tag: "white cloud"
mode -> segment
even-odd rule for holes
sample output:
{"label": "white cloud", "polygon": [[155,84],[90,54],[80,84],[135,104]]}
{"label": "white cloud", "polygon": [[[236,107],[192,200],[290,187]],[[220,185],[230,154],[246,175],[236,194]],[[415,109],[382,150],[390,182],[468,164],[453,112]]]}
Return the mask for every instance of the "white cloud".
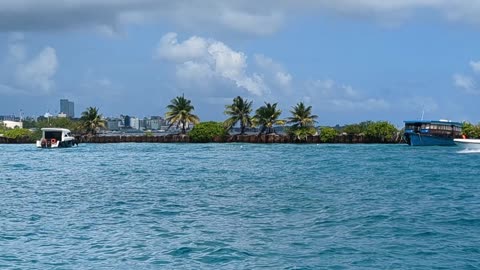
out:
{"label": "white cloud", "polygon": [[125,25],[149,22],[171,22],[194,30],[203,29],[214,30],[218,29],[258,35],[267,35],[275,32],[290,19],[293,19],[303,14],[317,14],[333,13],[358,19],[374,19],[389,23],[395,23],[405,21],[419,13],[425,11],[451,21],[480,25],[480,2],[476,0],[453,1],[449,0],[326,0],[265,0],[261,1],[245,0],[234,0],[230,1],[218,0],[188,0],[166,1],[140,0],[71,0],[67,1],[49,0],[5,0],[0,2],[0,31],[41,31],[54,29],[59,30],[81,28],[89,28],[98,29],[112,35]]}
{"label": "white cloud", "polygon": [[17,66],[16,75],[17,82],[23,86],[33,89],[38,89],[42,93],[49,94],[53,89],[55,84],[52,78],[55,74],[58,67],[58,63],[56,55],[55,49],[50,47],[46,47],[34,58],[24,63],[21,63]]}
{"label": "white cloud", "polygon": [[46,47],[36,55],[31,57],[28,54],[23,34],[19,33],[13,33],[9,37],[7,60],[5,62],[7,72],[3,75],[2,91],[4,93],[22,95],[48,95],[55,89],[55,81],[53,80],[58,68],[58,61],[55,49],[51,47]]}
{"label": "white cloud", "polygon": [[24,61],[26,57],[26,48],[24,44],[22,43],[17,42],[13,43],[10,43],[8,47],[9,47],[9,51],[8,54],[12,61]]}
{"label": "white cloud", "polygon": [[365,111],[382,110],[390,109],[390,103],[384,99],[364,96],[349,85],[340,84],[331,79],[324,80],[309,81],[306,86],[308,95],[304,96],[304,100],[318,101],[325,110],[334,111],[356,111],[361,110]]}
{"label": "white cloud", "polygon": [[181,43],[178,43],[177,34],[175,33],[166,33],[161,39],[155,52],[155,56],[161,59],[178,62],[202,58],[206,57],[208,50],[208,41],[202,38],[195,36],[193,36],[186,40]]}
{"label": "white cloud", "polygon": [[477,89],[476,82],[472,77],[460,74],[455,74],[453,75],[454,85],[469,94],[480,94],[480,91]]}
{"label": "white cloud", "polygon": [[470,61],[470,66],[475,73],[480,73],[480,61]]}
{"label": "white cloud", "polygon": [[272,59],[264,55],[260,54],[256,54],[254,57],[256,65],[266,74],[268,74],[270,81],[280,87],[288,93],[290,90],[293,78],[291,74],[287,72],[283,66]]}
{"label": "white cloud", "polygon": [[323,97],[330,98],[339,97],[347,99],[356,99],[360,96],[358,92],[354,90],[352,86],[348,85],[340,84],[331,79],[324,80],[320,80],[310,81],[308,87],[313,92],[317,93]]}
{"label": "white cloud", "polygon": [[238,87],[245,89],[252,94],[260,96],[269,91],[263,80],[262,74],[247,74],[247,56],[242,52],[235,51],[223,43],[215,40],[194,36],[182,42],[178,42],[176,33],[169,33],[164,35],[155,51],[155,56],[159,59],[169,61],[176,65],[176,73],[178,78],[183,80],[187,79],[199,81],[204,80],[208,80],[216,78],[231,81]]}
{"label": "white cloud", "polygon": [[262,35],[271,34],[277,31],[280,27],[284,19],[284,14],[279,12],[273,12],[267,15],[261,15],[245,12],[246,11],[226,10],[221,15],[220,20],[227,27],[239,32],[254,33],[252,34]]}
{"label": "white cloud", "polygon": [[277,72],[275,75],[276,80],[280,86],[284,87],[288,87],[290,86],[292,81],[292,77],[290,74],[282,72]]}

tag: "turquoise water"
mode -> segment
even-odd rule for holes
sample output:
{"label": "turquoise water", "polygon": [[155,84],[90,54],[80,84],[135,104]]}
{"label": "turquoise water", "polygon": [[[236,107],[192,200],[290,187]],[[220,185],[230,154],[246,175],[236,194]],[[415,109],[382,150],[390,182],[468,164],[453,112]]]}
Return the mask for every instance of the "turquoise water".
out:
{"label": "turquoise water", "polygon": [[409,147],[405,145],[286,145],[230,144],[83,144],[76,148],[50,150],[36,148],[32,145],[0,145],[0,268],[13,269],[343,269],[480,269],[480,154],[460,152],[457,147]]}

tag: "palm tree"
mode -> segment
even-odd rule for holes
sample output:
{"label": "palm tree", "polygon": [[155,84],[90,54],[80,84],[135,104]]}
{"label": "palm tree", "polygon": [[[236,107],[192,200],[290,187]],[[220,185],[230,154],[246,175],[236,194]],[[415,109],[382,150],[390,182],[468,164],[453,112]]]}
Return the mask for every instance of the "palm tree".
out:
{"label": "palm tree", "polygon": [[226,105],[224,113],[231,117],[224,121],[224,127],[229,130],[238,122],[240,122],[240,131],[241,129],[240,135],[243,135],[245,132],[245,128],[252,125],[252,120],[250,116],[252,109],[252,101],[244,100],[242,97],[238,96],[233,99],[233,103],[230,105]]}
{"label": "palm tree", "polygon": [[166,119],[170,124],[168,129],[175,124],[177,128],[181,126],[182,130],[182,134],[186,134],[186,127],[188,123],[198,124],[200,122],[199,117],[191,113],[194,111],[194,107],[191,103],[191,100],[186,99],[183,95],[175,98],[171,100],[171,104],[167,106],[168,111],[166,114]]}
{"label": "palm tree", "polygon": [[316,122],[316,119],[319,117],[316,115],[312,115],[312,106],[308,106],[307,108],[303,102],[299,102],[296,106],[292,107],[291,113],[292,115],[293,116],[288,118],[288,123],[293,123],[293,127],[297,127],[301,128],[305,127],[309,127],[313,126]]}
{"label": "palm tree", "polygon": [[98,108],[94,107],[89,107],[85,110],[87,111],[82,112],[81,120],[82,122],[82,126],[86,131],[89,134],[94,135],[96,134],[98,129],[106,127],[105,126],[105,120],[102,119],[102,115],[98,113]]}
{"label": "palm tree", "polygon": [[281,110],[276,108],[277,107],[277,103],[272,104],[265,102],[265,105],[257,109],[253,118],[252,121],[256,126],[261,126],[259,134],[261,134],[266,131],[269,133],[275,133],[273,126],[276,125],[284,125],[286,121],[278,119],[281,114]]}

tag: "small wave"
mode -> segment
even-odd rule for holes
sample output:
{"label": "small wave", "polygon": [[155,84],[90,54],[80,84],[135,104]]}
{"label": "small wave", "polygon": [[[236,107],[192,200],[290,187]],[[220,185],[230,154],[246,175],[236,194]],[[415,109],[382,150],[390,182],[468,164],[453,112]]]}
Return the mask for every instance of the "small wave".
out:
{"label": "small wave", "polygon": [[175,249],[169,252],[168,254],[175,257],[186,257],[193,252],[194,252],[194,249],[190,247],[182,247]]}
{"label": "small wave", "polygon": [[471,154],[480,153],[480,149],[470,149],[466,148],[468,149],[462,149],[464,150],[457,151],[457,153],[462,154]]}

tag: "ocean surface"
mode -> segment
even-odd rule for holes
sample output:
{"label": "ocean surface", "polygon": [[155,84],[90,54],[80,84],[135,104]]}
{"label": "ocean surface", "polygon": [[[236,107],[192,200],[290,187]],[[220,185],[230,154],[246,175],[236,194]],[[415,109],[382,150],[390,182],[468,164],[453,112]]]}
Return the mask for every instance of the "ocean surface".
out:
{"label": "ocean surface", "polygon": [[34,145],[0,145],[0,269],[480,269],[480,153],[465,152],[456,147],[410,147],[406,145],[344,145],[184,144],[82,144],[77,148],[48,150],[36,149]]}

